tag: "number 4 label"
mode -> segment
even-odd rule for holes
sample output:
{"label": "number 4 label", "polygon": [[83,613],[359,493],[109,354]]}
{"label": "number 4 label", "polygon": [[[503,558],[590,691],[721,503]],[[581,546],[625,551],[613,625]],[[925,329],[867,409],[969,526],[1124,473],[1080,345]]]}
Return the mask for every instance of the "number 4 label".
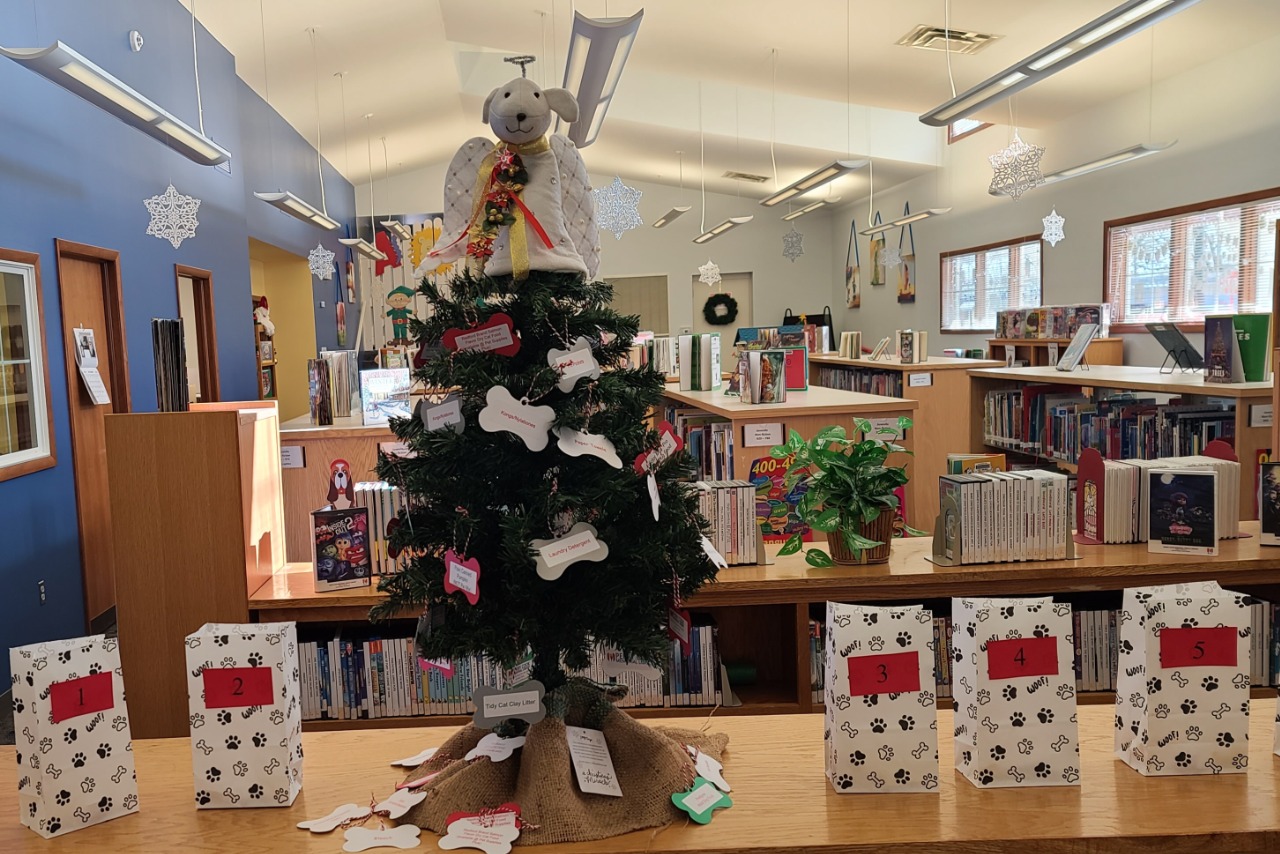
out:
{"label": "number 4 label", "polygon": [[272,669],[268,667],[215,668],[206,668],[203,672],[205,703],[206,709],[232,708],[254,706],[271,706],[276,700],[273,686]]}
{"label": "number 4 label", "polygon": [[920,676],[918,652],[906,652],[880,655],[852,656],[847,659],[851,697],[855,696],[920,691]]}
{"label": "number 4 label", "polygon": [[1053,636],[988,641],[986,650],[988,677],[992,679],[1005,679],[1059,674],[1057,637]]}

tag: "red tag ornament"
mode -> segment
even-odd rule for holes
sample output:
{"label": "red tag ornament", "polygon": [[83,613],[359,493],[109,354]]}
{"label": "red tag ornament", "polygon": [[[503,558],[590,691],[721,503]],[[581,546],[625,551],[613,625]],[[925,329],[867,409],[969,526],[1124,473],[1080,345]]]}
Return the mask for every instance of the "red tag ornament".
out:
{"label": "red tag ornament", "polygon": [[680,642],[682,655],[688,656],[691,650],[691,627],[690,616],[687,610],[679,609],[673,605],[669,605],[668,620],[668,633],[670,638]]}
{"label": "red tag ornament", "polygon": [[445,565],[444,586],[446,593],[462,592],[471,606],[477,605],[479,597],[479,581],[481,569],[477,558],[464,559],[450,548],[445,554],[444,561]]}
{"label": "red tag ornament", "polygon": [[1058,674],[1057,637],[1050,636],[988,641],[986,654],[989,679],[1004,679]]}
{"label": "red tag ornament", "polygon": [[1237,630],[1233,627],[1184,628],[1165,627],[1159,633],[1160,653],[1160,664],[1162,668],[1206,666],[1237,666]]}
{"label": "red tag ornament", "polygon": [[431,669],[439,670],[446,679],[451,679],[454,674],[454,667],[450,659],[430,659],[418,658],[420,669],[425,672]]}
{"label": "red tag ornament", "polygon": [[467,351],[492,352],[505,356],[512,356],[519,352],[521,344],[520,338],[515,335],[513,321],[507,314],[499,312],[493,315],[483,323],[464,329],[448,329],[442,337],[442,344],[448,350],[460,352]]}
{"label": "red tag ornament", "polygon": [[659,434],[659,442],[656,448],[643,452],[636,457],[634,466],[637,473],[643,475],[653,470],[673,454],[683,449],[684,445],[683,439],[678,436],[674,428],[668,421],[664,420],[657,427]]}
{"label": "red tag ornament", "polygon": [[912,651],[899,653],[852,656],[847,659],[851,696],[860,696],[920,691],[920,680],[918,652]]}
{"label": "red tag ornament", "polygon": [[50,686],[50,697],[52,721],[56,724],[68,719],[111,709],[114,705],[113,674],[109,671],[54,683]]}
{"label": "red tag ornament", "polygon": [[206,709],[231,708],[272,705],[275,700],[271,667],[242,667],[237,668],[206,668],[203,672],[203,679]]}

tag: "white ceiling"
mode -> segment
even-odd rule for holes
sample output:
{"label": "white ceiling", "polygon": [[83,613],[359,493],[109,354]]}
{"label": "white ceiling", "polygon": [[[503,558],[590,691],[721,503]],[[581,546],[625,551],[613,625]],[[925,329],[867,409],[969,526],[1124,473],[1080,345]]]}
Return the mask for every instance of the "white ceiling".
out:
{"label": "white ceiling", "polygon": [[[235,0],[204,0],[196,5],[199,19],[237,58],[238,74],[313,143],[318,83],[324,155],[352,181],[361,184],[369,175],[366,142],[372,138],[372,168],[376,178],[447,160],[462,140],[488,131],[479,123],[479,106],[488,91],[514,74],[500,58],[520,52],[540,56],[529,75],[545,86],[559,83],[573,10],[593,17],[624,16],[645,8],[639,35],[601,135],[584,155],[593,172],[677,184],[677,150],[684,150],[684,186],[699,184],[699,127],[705,132],[707,189],[759,199],[773,190],[774,164],[782,186],[836,157],[873,155],[877,191],[925,173],[942,161],[938,133],[915,118],[950,97],[945,53],[899,47],[896,42],[917,24],[944,25],[945,0],[740,0],[612,0],[389,0],[359,5],[346,0],[262,0]],[[1019,94],[1014,102],[1018,125],[1043,126],[1163,79],[1280,33],[1280,4],[1272,0],[1207,0]],[[956,88],[960,92],[1112,8],[1120,0],[951,0],[951,27],[1001,36],[976,56],[951,56]],[[764,185],[744,184],[719,177],[727,168],[771,177]],[[865,172],[838,183],[834,192],[852,197],[865,188]],[[1008,124],[1010,107],[1003,104],[978,117]],[[307,27],[317,28],[317,59],[314,63]],[[338,72],[345,72],[345,120]],[[388,165],[384,167],[381,138],[385,136]]]}

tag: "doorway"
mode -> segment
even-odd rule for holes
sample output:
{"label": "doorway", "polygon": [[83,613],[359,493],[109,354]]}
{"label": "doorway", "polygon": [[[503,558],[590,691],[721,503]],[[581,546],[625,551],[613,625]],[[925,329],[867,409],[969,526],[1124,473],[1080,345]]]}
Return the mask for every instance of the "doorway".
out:
{"label": "doorway", "polygon": [[[104,417],[107,413],[126,413],[131,409],[119,252],[58,239],[56,245],[61,314],[67,376],[68,397],[81,558],[87,624],[90,631],[100,630],[114,621],[115,575],[111,509],[109,496]],[[76,330],[92,330],[100,376],[111,401],[96,406],[78,372],[76,353]]]}
{"label": "doorway", "polygon": [[[274,336],[271,340],[271,357],[274,361],[271,377],[282,423],[308,414],[310,410],[308,361],[317,356],[316,315],[311,272],[306,258],[250,238],[249,245],[251,290],[253,295],[267,297],[270,317],[274,327]],[[245,321],[251,323],[250,307],[246,302]]]}
{"label": "doorway", "polygon": [[182,265],[175,265],[178,299],[179,315],[182,320],[188,379],[189,401],[205,403],[220,401],[215,318],[213,300],[212,275],[210,271]]}

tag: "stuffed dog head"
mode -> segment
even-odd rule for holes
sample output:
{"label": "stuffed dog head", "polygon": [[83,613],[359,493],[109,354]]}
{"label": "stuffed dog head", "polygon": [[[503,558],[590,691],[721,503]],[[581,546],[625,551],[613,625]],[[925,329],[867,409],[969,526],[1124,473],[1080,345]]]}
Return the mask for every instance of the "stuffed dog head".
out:
{"label": "stuffed dog head", "polygon": [[550,127],[552,111],[567,122],[575,122],[579,113],[578,105],[573,95],[565,89],[555,88],[544,90],[528,78],[516,78],[493,90],[485,100],[481,119],[488,124],[499,140],[514,144],[525,144],[541,138]]}

